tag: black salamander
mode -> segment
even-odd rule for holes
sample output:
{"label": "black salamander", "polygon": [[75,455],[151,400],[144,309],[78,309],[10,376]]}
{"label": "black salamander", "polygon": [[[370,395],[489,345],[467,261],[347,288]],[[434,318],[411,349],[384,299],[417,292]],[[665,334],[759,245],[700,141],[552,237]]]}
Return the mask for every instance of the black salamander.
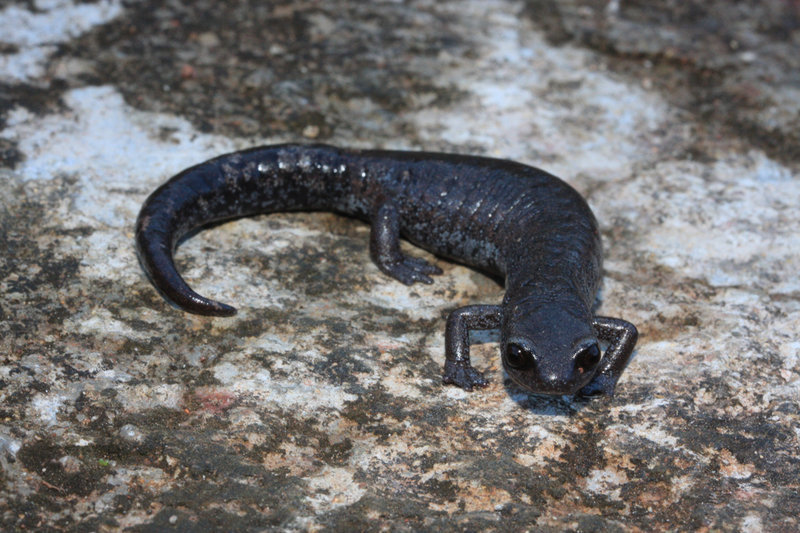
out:
{"label": "black salamander", "polygon": [[[511,161],[442,153],[346,150],[323,145],[287,145],[264,146],[221,156],[182,171],[151,194],[142,207],[136,225],[136,245],[141,264],[155,286],[180,309],[201,315],[230,316],[237,310],[197,294],[182,280],[172,260],[177,241],[192,230],[213,221],[280,211],[330,211],[360,218],[371,223],[370,256],[381,271],[405,284],[428,283],[442,270],[422,259],[408,256],[399,251],[400,236],[427,250],[505,279],[505,295],[501,305],[470,305],[453,310],[446,325],[446,358],[443,381],[470,390],[488,383],[470,363],[468,332],[474,329],[500,329],[502,359],[506,372],[516,383],[533,392],[547,394],[611,395],[637,341],[637,330],[631,323],[615,318],[593,316],[591,309],[601,278],[602,249],[597,223],[585,200],[565,182],[541,170]],[[600,351],[599,340],[609,343],[605,355]]]}

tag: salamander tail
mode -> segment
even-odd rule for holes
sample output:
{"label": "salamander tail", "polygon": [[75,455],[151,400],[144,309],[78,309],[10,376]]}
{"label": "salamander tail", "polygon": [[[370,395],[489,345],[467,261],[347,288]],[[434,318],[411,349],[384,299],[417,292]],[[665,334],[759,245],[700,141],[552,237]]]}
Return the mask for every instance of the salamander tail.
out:
{"label": "salamander tail", "polygon": [[150,223],[150,217],[146,216],[143,211],[136,223],[136,248],[140,263],[151,281],[163,296],[180,309],[196,314],[208,316],[233,316],[237,312],[234,307],[203,297],[192,290],[179,274],[174,264],[172,238],[162,225]]}

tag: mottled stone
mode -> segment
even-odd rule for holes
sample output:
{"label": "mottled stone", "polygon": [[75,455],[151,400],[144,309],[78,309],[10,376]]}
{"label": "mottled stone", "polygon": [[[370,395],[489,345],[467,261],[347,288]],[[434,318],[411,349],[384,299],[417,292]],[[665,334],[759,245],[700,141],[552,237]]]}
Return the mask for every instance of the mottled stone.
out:
{"label": "mottled stone", "polygon": [[[608,64],[610,68],[638,78],[643,87],[659,89],[669,101],[682,108],[690,108],[695,116],[703,118],[696,124],[713,143],[699,137],[691,148],[696,157],[716,156],[715,152],[725,145],[736,144],[737,151],[749,146],[764,150],[773,157],[790,164],[800,159],[800,115],[797,104],[800,93],[800,3],[793,0],[767,0],[756,2],[720,0],[691,0],[655,3],[641,0],[599,2],[595,0],[524,0],[526,13],[535,24],[545,30],[551,41],[562,43],[572,41],[580,42],[613,58]],[[723,143],[717,136],[728,137]]]}
{"label": "mottled stone", "polygon": [[[787,52],[798,40],[796,1],[667,3],[649,12],[641,2],[444,1],[382,2],[100,2],[10,0],[0,11],[0,497],[0,529],[157,530],[703,530],[791,531],[799,529],[800,369],[800,247],[797,56]],[[444,317],[461,304],[500,302],[503,288],[477,272],[438,260],[445,272],[433,285],[407,287],[382,275],[367,257],[368,226],[329,214],[277,214],[218,225],[183,242],[176,257],[183,275],[201,293],[236,305],[240,314],[228,319],[185,315],[164,302],[143,276],[133,249],[133,222],[145,196],[176,171],[220,153],[257,144],[305,139],[350,146],[447,150],[519,159],[564,177],[587,197],[600,222],[606,252],[605,281],[597,311],[634,321],[641,333],[638,349],[610,402],[531,396],[503,377],[493,331],[473,334],[473,362],[491,379],[489,388],[469,393],[442,384]]]}

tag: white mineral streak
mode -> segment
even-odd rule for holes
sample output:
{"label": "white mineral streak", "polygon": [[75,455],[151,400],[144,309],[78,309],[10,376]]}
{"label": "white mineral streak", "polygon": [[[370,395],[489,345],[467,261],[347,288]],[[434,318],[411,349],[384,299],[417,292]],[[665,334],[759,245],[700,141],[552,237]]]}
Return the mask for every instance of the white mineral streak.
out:
{"label": "white mineral streak", "polygon": [[10,54],[0,54],[0,81],[12,83],[31,82],[44,75],[46,62],[57,49],[58,44],[79,36],[95,26],[102,25],[123,13],[122,0],[105,0],[89,3],[66,0],[37,0],[33,2],[37,12],[32,12],[22,5],[12,5],[0,10],[0,20],[2,24],[0,43],[17,46],[17,52]]}

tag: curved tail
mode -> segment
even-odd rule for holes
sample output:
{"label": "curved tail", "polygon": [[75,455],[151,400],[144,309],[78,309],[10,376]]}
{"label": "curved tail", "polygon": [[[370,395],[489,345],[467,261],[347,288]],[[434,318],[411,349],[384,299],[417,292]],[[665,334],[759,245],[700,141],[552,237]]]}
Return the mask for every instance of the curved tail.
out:
{"label": "curved tail", "polygon": [[140,263],[151,281],[163,296],[182,310],[197,314],[209,316],[231,316],[236,314],[237,310],[233,307],[202,296],[191,289],[177,271],[174,264],[171,239],[150,227],[147,222],[140,217],[137,223],[136,237],[137,251]]}
{"label": "curved tail", "polygon": [[178,240],[187,232],[200,225],[237,215],[238,206],[231,203],[224,192],[229,186],[225,180],[225,174],[220,165],[224,158],[216,158],[185,170],[172,178],[152,193],[143,204],[136,223],[135,237],[137,253],[141,264],[151,281],[165,298],[184,311],[207,316],[232,316],[237,312],[234,307],[203,297],[191,289],[178,272],[174,264],[173,251]]}
{"label": "curved tail", "polygon": [[253,214],[302,209],[313,210],[330,205],[337,176],[331,169],[339,168],[340,154],[337,149],[323,145],[272,145],[223,155],[185,170],[172,178],[151,194],[143,204],[136,223],[136,246],[139,259],[149,278],[164,297],[185,311],[208,316],[233,316],[237,310],[228,305],[203,297],[192,290],[178,273],[174,264],[173,251],[179,239],[189,231],[212,222]]}
{"label": "curved tail", "polygon": [[191,289],[178,272],[174,264],[173,251],[175,243],[180,237],[174,216],[169,215],[173,212],[164,204],[169,204],[169,195],[163,190],[170,182],[153,193],[144,204],[137,219],[135,237],[137,254],[141,265],[154,285],[165,298],[184,311],[207,316],[232,316],[237,312],[234,307],[203,297]]}

